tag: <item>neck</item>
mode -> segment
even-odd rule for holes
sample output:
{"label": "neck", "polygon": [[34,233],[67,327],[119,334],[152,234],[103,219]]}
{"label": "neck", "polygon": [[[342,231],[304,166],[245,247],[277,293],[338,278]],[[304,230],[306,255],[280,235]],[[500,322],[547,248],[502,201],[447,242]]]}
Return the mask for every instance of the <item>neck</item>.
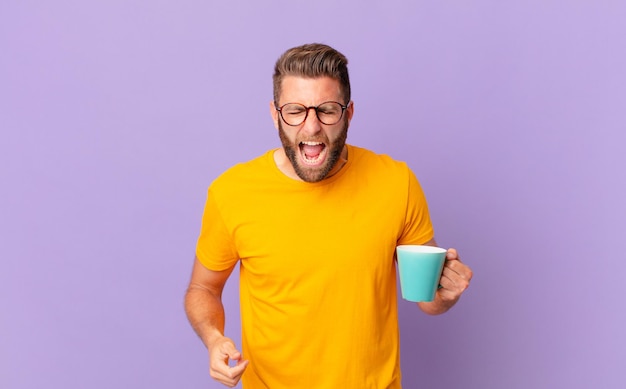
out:
{"label": "neck", "polygon": [[338,173],[348,161],[348,152],[347,145],[344,145],[342,152],[334,167],[331,170],[325,178],[329,178]]}

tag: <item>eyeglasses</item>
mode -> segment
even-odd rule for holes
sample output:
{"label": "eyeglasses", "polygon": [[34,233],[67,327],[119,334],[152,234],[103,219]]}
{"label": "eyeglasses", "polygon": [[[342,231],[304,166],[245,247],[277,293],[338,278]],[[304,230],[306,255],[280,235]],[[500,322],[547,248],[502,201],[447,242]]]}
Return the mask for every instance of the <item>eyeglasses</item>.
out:
{"label": "eyeglasses", "polygon": [[337,124],[341,119],[345,110],[349,107],[351,103],[349,103],[345,106],[338,102],[330,101],[317,105],[319,106],[310,106],[308,107],[299,103],[289,103],[285,104],[280,107],[274,107],[278,112],[285,123],[290,126],[298,126],[306,121],[310,109],[316,110],[315,111],[317,118],[322,124],[329,125]]}

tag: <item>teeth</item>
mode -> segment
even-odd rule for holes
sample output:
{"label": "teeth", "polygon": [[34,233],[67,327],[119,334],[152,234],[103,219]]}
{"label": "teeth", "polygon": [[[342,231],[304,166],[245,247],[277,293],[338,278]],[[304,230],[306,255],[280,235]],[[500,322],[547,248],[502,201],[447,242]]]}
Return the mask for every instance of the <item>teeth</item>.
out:
{"label": "teeth", "polygon": [[[326,152],[326,147],[323,147],[319,155],[315,157],[308,157],[304,151],[302,153],[302,159],[305,164],[310,165],[316,165],[320,161],[325,158]],[[317,146],[321,145],[324,146],[324,142],[316,141],[301,141],[299,146]]]}

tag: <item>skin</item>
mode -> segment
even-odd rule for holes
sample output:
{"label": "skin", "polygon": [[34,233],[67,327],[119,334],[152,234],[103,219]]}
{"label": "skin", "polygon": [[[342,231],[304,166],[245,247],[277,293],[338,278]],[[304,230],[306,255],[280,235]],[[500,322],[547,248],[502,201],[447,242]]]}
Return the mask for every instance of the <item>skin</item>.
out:
{"label": "skin", "polygon": [[[235,266],[223,271],[212,271],[203,266],[196,257],[194,263],[191,278],[185,298],[185,308],[190,323],[207,348],[209,356],[209,369],[211,377],[230,388],[236,386],[249,363],[242,355],[232,340],[224,335],[225,316],[222,301],[223,288]],[[281,140],[284,147],[275,151],[274,159],[279,170],[287,176],[295,180],[315,182],[336,174],[343,166],[347,158],[347,150],[345,146],[345,136],[354,112],[354,104],[350,105],[344,114],[344,119],[335,125],[329,126],[320,123],[313,111],[309,111],[308,119],[298,127],[282,126],[275,104],[270,102],[270,111],[276,128],[281,134]],[[446,259],[440,283],[442,287],[437,291],[434,301],[417,303],[422,312],[432,315],[442,314],[456,304],[462,294],[468,287],[472,277],[472,270],[461,261],[456,250],[452,248],[447,250]],[[285,77],[282,86],[282,92],[279,103],[298,102],[308,106],[315,106],[326,101],[342,101],[338,81],[328,78],[311,79],[296,77]],[[299,143],[304,140],[322,141],[327,149],[337,148],[340,152],[340,157],[333,162],[328,156],[314,166],[306,164],[300,159]],[[296,152],[291,160],[284,150],[290,147]],[[436,241],[432,239],[424,244],[436,246]]]}
{"label": "skin", "polygon": [[[316,79],[287,76],[283,79],[280,101],[276,102],[270,102],[270,111],[275,127],[278,131],[283,147],[275,151],[274,156],[277,167],[287,176],[294,179],[309,182],[316,182],[333,175],[340,170],[347,158],[347,151],[345,144],[348,129],[354,110],[354,104],[350,104],[345,111],[341,121],[331,126],[322,124],[317,118],[314,111],[310,109],[306,121],[299,126],[289,126],[284,124],[275,106],[280,106],[286,103],[297,102],[307,106],[316,106],[327,101],[336,101],[344,104],[339,82],[328,77],[316,78]],[[305,162],[301,152],[300,143],[306,141],[314,141],[323,143],[327,155],[319,164],[311,165]],[[337,154],[337,158],[333,158],[333,151]]]}
{"label": "skin", "polygon": [[[191,280],[185,298],[185,307],[188,318],[192,326],[207,348],[209,356],[209,368],[210,376],[217,381],[229,387],[236,386],[248,364],[248,360],[243,360],[242,356],[231,339],[224,336],[224,329],[225,315],[221,297],[224,286],[234,267],[221,271],[212,271],[203,266],[196,257],[194,263]],[[234,366],[229,366],[229,361],[234,361]]]}

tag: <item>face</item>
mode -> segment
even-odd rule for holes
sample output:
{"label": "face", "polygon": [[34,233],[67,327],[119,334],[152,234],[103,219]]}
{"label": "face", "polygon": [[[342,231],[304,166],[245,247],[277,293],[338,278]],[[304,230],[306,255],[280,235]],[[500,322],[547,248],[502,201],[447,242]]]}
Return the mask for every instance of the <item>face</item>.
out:
{"label": "face", "polygon": [[[347,137],[347,133],[353,110],[352,104],[346,109],[342,118],[337,124],[331,125],[322,124],[317,118],[314,111],[310,109],[306,120],[300,126],[288,126],[281,118],[272,101],[270,107],[275,125],[278,130],[284,151],[298,177],[307,182],[317,182],[323,180],[336,165],[342,153]],[[287,103],[299,103],[307,106],[315,106],[328,101],[336,101],[344,104],[340,88],[339,82],[328,77],[316,78],[307,78],[288,76],[283,79],[280,100],[276,103],[277,107]]]}

